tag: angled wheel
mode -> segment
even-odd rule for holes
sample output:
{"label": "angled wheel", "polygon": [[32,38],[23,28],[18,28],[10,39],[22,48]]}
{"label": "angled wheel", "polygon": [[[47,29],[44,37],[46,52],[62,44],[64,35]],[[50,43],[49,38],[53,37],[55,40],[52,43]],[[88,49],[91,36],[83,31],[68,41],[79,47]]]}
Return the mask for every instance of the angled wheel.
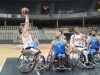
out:
{"label": "angled wheel", "polygon": [[93,56],[95,65],[96,67],[100,67],[100,54],[98,52],[97,54]]}
{"label": "angled wheel", "polygon": [[77,66],[79,57],[78,54],[78,52],[73,50],[73,51],[70,52],[70,58],[73,63],[73,66]]}
{"label": "angled wheel", "polygon": [[66,67],[71,69],[68,70],[73,70],[74,68],[72,60],[71,61],[70,56],[67,56],[66,60],[65,58],[65,62],[66,64],[67,62]]}
{"label": "angled wheel", "polygon": [[45,59],[43,55],[42,57],[39,61],[36,66],[38,71],[44,69],[45,67]]}
{"label": "angled wheel", "polygon": [[26,52],[22,54],[21,54],[18,59],[17,63],[17,67],[18,71],[25,74],[25,73],[29,73],[29,72],[33,71],[34,68],[36,63],[36,58],[34,54],[30,52]]}
{"label": "angled wheel", "polygon": [[52,55],[49,55],[47,59],[47,70],[48,72],[51,68],[53,64],[53,62]]}
{"label": "angled wheel", "polygon": [[80,55],[80,61],[83,63],[87,62],[86,61],[85,54],[84,56],[82,52]]}

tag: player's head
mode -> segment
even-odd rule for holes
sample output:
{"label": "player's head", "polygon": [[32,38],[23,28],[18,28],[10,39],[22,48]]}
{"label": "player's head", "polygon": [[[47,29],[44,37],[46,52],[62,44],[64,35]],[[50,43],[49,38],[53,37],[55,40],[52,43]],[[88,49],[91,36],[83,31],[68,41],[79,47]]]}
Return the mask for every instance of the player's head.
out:
{"label": "player's head", "polygon": [[19,33],[22,34],[24,29],[24,27],[20,27],[19,29]]}
{"label": "player's head", "polygon": [[84,33],[84,37],[87,38],[88,37],[88,33]]}
{"label": "player's head", "polygon": [[32,35],[32,39],[34,39],[34,35]]}
{"label": "player's head", "polygon": [[55,35],[56,39],[60,38],[61,36],[61,32],[57,31],[56,31]]}
{"label": "player's head", "polygon": [[74,30],[75,33],[81,32],[80,31],[79,27],[75,27]]}
{"label": "player's head", "polygon": [[95,36],[97,34],[97,30],[92,30],[92,36]]}
{"label": "player's head", "polygon": [[63,34],[63,30],[59,30],[59,33],[60,31],[62,36]]}

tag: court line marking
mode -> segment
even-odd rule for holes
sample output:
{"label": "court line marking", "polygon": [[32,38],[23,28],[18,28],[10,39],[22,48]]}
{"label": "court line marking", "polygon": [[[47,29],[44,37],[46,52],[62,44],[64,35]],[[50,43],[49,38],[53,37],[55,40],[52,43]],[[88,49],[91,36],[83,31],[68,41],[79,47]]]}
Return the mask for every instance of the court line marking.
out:
{"label": "court line marking", "polygon": [[1,67],[0,71],[0,73],[5,63],[7,58],[6,57]]}

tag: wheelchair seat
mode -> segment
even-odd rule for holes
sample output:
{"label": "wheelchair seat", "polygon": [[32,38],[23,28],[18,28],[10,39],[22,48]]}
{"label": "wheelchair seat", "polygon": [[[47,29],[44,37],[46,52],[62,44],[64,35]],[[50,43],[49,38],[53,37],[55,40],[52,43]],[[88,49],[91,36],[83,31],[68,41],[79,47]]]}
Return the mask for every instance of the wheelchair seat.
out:
{"label": "wheelchair seat", "polygon": [[98,52],[95,52],[91,54],[89,52],[88,57],[89,62],[95,63],[94,62],[94,58],[97,53]]}
{"label": "wheelchair seat", "polygon": [[70,61],[67,54],[65,54],[65,66],[64,64],[65,67],[61,68],[59,67],[58,58],[56,54],[54,61],[53,68],[53,69],[58,70],[71,70],[73,68],[71,63],[70,62]]}
{"label": "wheelchair seat", "polygon": [[[26,47],[28,48],[23,49],[25,48],[22,49],[22,53],[18,58],[17,63],[17,67],[18,71],[24,74],[28,73],[32,71],[34,71],[32,70],[36,67],[37,71],[39,66],[39,70],[41,70],[43,66],[44,69],[45,67],[44,68],[45,64],[45,60],[44,56],[41,58],[37,55],[42,52],[39,50],[36,52],[32,51],[32,49],[31,48],[35,49],[33,47]],[[39,57],[39,61],[40,62],[36,63],[36,58]],[[35,50],[37,50],[36,48]],[[37,64],[38,65],[36,65],[36,64]]]}
{"label": "wheelchair seat", "polygon": [[24,49],[23,47],[21,53],[28,52],[29,52],[32,47],[27,47]]}
{"label": "wheelchair seat", "polygon": [[[36,49],[33,47],[26,47],[25,49],[23,48],[21,52],[21,53],[32,52],[31,49],[31,48]],[[39,50],[35,53],[35,57],[36,56],[42,52]]]}

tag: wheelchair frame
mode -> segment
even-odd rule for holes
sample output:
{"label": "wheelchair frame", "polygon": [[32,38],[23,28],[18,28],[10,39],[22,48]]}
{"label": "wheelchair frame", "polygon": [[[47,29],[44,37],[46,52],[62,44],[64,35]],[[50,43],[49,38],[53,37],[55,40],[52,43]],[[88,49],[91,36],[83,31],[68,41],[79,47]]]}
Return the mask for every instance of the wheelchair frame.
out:
{"label": "wheelchair frame", "polygon": [[[36,71],[38,75],[40,75],[40,73],[38,71],[43,69],[47,67],[43,66],[45,63],[44,61],[41,61],[39,56],[38,55],[40,52],[39,51],[35,53],[29,49],[33,48],[31,47],[30,47],[25,50],[23,50],[23,52],[19,57],[17,63],[17,68],[20,73],[26,74],[32,72],[36,66]],[[22,65],[23,62],[26,63],[23,65],[24,67],[25,65],[26,64],[27,66],[28,64],[28,68],[27,71],[25,71],[27,70],[23,71],[19,68],[22,67]],[[22,61],[23,61],[21,64],[21,66],[18,65],[19,61],[21,56],[23,56]],[[36,60],[37,56],[39,59],[39,61],[36,65]],[[29,57],[31,57],[29,56],[34,57],[30,59]],[[41,59],[45,60],[44,57]],[[25,56],[25,57],[24,58],[24,56]],[[25,59],[26,60],[24,60],[24,59]],[[31,61],[31,62],[30,63],[30,61]],[[41,64],[42,63],[44,64]],[[38,69],[39,68],[41,69]],[[29,69],[29,70],[28,71],[28,69]]]}
{"label": "wheelchair frame", "polygon": [[[79,68],[94,68],[95,66],[94,64],[95,64],[95,58],[94,55],[89,54],[91,55],[91,57],[88,57],[88,60],[89,60],[89,58],[90,58],[91,62],[89,61],[89,63],[91,65],[87,66],[84,64],[86,60],[85,56],[82,53],[83,52],[75,51],[73,50],[70,52],[70,55],[71,53],[77,53],[77,56],[75,57],[75,58],[72,58],[72,61],[75,62],[73,60],[76,60],[76,63],[74,64],[74,66],[79,66]],[[81,55],[83,55],[83,63],[80,57],[81,57]],[[78,57],[77,59],[76,57]],[[100,62],[100,59],[99,62]],[[78,63],[78,65],[77,64]],[[73,54],[74,55],[74,54]],[[72,56],[73,57],[73,56]]]}
{"label": "wheelchair frame", "polygon": [[[69,70],[67,71],[73,70],[74,67],[73,66],[72,62],[69,57],[69,55],[68,57],[66,53],[65,61],[65,66],[67,67],[62,68],[57,67],[59,66],[55,67],[54,68],[55,65],[55,61],[57,61],[59,60],[55,58],[54,60],[52,55],[49,55],[49,59],[47,59],[48,67],[48,68],[46,69],[51,70],[52,67],[53,71],[58,70]],[[69,63],[70,67],[68,69],[68,65]],[[56,64],[57,63],[59,62],[56,62]],[[66,62],[67,62],[67,63],[66,63]],[[66,65],[67,64],[67,66]]]}
{"label": "wheelchair frame", "polygon": [[92,58],[92,63],[93,63],[95,67],[98,61],[98,64],[100,64],[100,57],[98,57],[98,53],[94,53],[92,54],[88,54],[90,55],[89,60],[91,61]]}

